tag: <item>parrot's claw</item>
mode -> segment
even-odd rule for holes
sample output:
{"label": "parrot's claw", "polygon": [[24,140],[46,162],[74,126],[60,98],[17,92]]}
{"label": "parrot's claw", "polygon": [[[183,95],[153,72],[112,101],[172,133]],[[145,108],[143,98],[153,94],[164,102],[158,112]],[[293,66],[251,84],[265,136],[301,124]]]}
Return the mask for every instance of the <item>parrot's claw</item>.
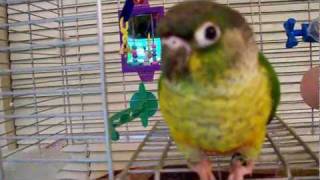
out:
{"label": "parrot's claw", "polygon": [[212,168],[211,163],[209,160],[206,159],[199,162],[199,163],[191,167],[192,169],[193,170],[199,175],[200,179],[201,180],[216,180],[212,172]]}
{"label": "parrot's claw", "polygon": [[234,156],[231,163],[230,173],[228,179],[229,180],[244,180],[244,176],[247,175],[252,175],[253,170],[254,166],[254,162],[252,161],[248,161],[242,158],[235,158],[235,156]]}

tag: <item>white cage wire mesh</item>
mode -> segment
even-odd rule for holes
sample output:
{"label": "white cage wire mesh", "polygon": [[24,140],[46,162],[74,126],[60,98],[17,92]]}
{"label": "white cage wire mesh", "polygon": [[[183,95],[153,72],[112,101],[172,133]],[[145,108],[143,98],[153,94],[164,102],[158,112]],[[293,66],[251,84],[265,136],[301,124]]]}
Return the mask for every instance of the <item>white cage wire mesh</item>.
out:
{"label": "white cage wire mesh", "polygon": [[[122,8],[124,1],[76,0],[1,0],[0,59],[0,130],[1,160],[0,173],[6,179],[91,179],[106,178],[107,174],[121,178],[142,179],[189,179],[194,177],[184,175],[190,172],[182,155],[177,151],[159,112],[151,119],[148,128],[143,128],[140,122],[135,121],[118,129],[121,136],[120,141],[112,143],[111,149],[106,123],[107,116],[126,108],[133,93],[138,89],[139,77],[134,73],[122,74],[119,52],[118,10]],[[316,0],[219,0],[218,2],[229,6],[239,11],[244,15],[256,34],[256,40],[260,48],[272,63],[278,73],[281,83],[282,99],[277,118],[270,124],[263,150],[253,177],[248,179],[319,179],[319,110],[308,108],[300,96],[300,83],[303,73],[312,67],[319,66],[319,43],[299,43],[298,47],[291,49],[285,49],[286,36],[283,27],[283,22],[291,17],[296,18],[298,23],[308,22],[320,16],[320,2]],[[215,156],[211,158],[216,162],[214,167],[217,177],[224,179],[230,157]],[[176,0],[149,0],[151,6],[164,6],[166,10],[180,1]],[[157,89],[157,81],[146,84],[147,89],[155,93]],[[155,78],[159,77],[158,71]],[[110,162],[111,152],[113,156]]]}

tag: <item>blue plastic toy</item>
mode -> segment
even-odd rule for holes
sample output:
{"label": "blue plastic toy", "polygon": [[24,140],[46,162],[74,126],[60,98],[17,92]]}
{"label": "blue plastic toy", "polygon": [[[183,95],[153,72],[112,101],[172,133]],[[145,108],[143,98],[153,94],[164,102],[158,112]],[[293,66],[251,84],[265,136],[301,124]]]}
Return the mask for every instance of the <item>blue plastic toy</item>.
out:
{"label": "blue plastic toy", "polygon": [[310,24],[306,23],[302,23],[301,25],[301,29],[294,29],[296,22],[297,21],[293,18],[291,18],[284,22],[284,27],[288,38],[286,43],[286,47],[288,48],[292,48],[298,45],[298,41],[296,37],[298,36],[302,36],[303,41],[306,42],[318,42],[319,40],[319,19],[317,19],[311,22]]}

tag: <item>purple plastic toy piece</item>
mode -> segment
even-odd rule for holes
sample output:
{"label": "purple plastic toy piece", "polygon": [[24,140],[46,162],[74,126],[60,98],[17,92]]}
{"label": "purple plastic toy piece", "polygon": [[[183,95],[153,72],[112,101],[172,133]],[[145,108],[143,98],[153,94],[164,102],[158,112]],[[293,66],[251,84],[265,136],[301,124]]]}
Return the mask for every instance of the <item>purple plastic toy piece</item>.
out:
{"label": "purple plastic toy piece", "polygon": [[[155,80],[154,79],[154,72],[160,70],[160,64],[158,63],[150,63],[149,62],[147,66],[139,65],[133,66],[128,64],[127,62],[127,58],[126,54],[121,56],[122,66],[122,71],[125,73],[132,72],[136,72],[138,73],[141,80],[141,81],[146,82]],[[145,0],[143,4],[136,5],[133,10],[131,16],[131,17],[146,14],[152,14],[155,20],[160,20],[157,18],[160,18],[164,16],[164,6],[150,7],[148,1],[149,0]],[[120,42],[122,45],[122,35],[120,32]],[[119,13],[119,17],[121,13],[121,11],[120,10]]]}

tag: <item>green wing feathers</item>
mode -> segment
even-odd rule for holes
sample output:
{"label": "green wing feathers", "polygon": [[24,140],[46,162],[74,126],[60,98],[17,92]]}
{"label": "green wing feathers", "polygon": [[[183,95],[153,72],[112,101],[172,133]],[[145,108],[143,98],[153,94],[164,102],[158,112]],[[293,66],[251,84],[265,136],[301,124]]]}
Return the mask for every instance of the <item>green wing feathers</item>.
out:
{"label": "green wing feathers", "polygon": [[266,57],[260,52],[259,55],[259,60],[261,65],[266,69],[270,84],[271,88],[272,104],[272,108],[269,119],[268,124],[272,120],[275,115],[276,111],[280,101],[280,84],[279,80],[275,71],[271,65],[268,61]]}

